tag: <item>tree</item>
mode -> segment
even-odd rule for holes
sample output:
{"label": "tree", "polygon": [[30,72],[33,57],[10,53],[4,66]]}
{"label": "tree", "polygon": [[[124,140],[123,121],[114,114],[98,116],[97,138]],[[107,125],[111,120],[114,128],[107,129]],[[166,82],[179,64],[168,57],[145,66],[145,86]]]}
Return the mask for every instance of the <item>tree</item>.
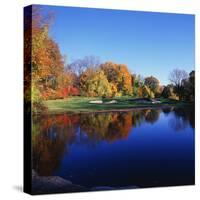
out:
{"label": "tree", "polygon": [[142,90],[144,89],[142,89],[144,85],[144,81],[142,77],[139,75],[133,74],[132,77],[132,83],[133,91],[133,95],[137,97],[143,97]]}
{"label": "tree", "polygon": [[175,69],[170,73],[169,78],[170,82],[174,85],[174,90],[175,92],[179,98],[179,100],[182,100],[183,96],[184,89],[183,84],[185,79],[186,80],[188,77],[188,75],[186,71],[185,70]]}
{"label": "tree", "polygon": [[161,94],[162,97],[167,98],[174,98],[175,97],[174,90],[174,86],[171,84],[170,84],[166,86],[165,85]]}
{"label": "tree", "polygon": [[[38,112],[43,111],[46,109],[42,101],[41,88],[42,90],[41,78],[40,74],[44,75],[47,71],[47,67],[50,61],[46,54],[45,49],[44,51],[46,39],[48,39],[48,27],[50,23],[51,17],[44,18],[41,14],[41,10],[39,6],[33,6],[25,9],[24,32],[24,84],[25,102],[29,104],[31,101],[32,105],[32,112]],[[41,70],[41,66],[45,66],[43,70]]]}
{"label": "tree", "polygon": [[78,59],[72,62],[71,64],[67,65],[67,69],[72,72],[76,74],[78,76],[79,76],[85,71],[89,68],[92,68],[97,69],[99,67],[100,63],[100,61],[98,57],[92,56],[87,56],[82,59]]}
{"label": "tree", "polygon": [[122,90],[123,95],[132,95],[133,90],[132,85],[132,78],[130,73],[126,65],[122,64],[120,65],[119,66],[118,82],[118,87],[121,92]]}
{"label": "tree", "polygon": [[107,97],[112,96],[112,87],[108,81],[107,78],[102,70],[98,70],[88,69],[82,74],[81,79],[81,86],[82,90],[86,96],[90,96],[94,97],[95,96]]}
{"label": "tree", "polygon": [[148,77],[146,77],[144,81],[144,83],[147,87],[148,85],[148,87],[155,95],[157,93],[159,89],[159,85],[160,83],[158,79],[152,76]]}
{"label": "tree", "polygon": [[195,100],[195,71],[194,70],[190,72],[189,76],[190,90],[190,100],[193,101]]}
{"label": "tree", "polygon": [[89,91],[88,86],[89,81],[88,83],[88,81],[92,79],[95,74],[96,70],[95,72],[94,68],[90,68],[90,67],[88,68],[82,73],[81,74],[79,77],[80,91],[81,89],[81,95],[89,96],[88,93],[88,89]]}
{"label": "tree", "polygon": [[189,75],[189,78],[183,81],[184,92],[183,99],[187,101],[191,101],[193,102],[195,98],[195,72],[193,71],[191,71]]}
{"label": "tree", "polygon": [[100,66],[101,70],[103,70],[109,82],[115,85],[117,89],[117,93],[119,94],[120,93],[123,95],[132,95],[133,90],[132,85],[132,77],[126,65],[122,64],[116,64],[111,62],[107,62],[101,65]]}
{"label": "tree", "polygon": [[95,74],[93,78],[90,80],[89,87],[89,93],[90,91],[95,93],[95,96],[108,97],[109,97],[113,94],[112,93],[111,87],[103,71],[102,70],[98,70]]}
{"label": "tree", "polygon": [[154,98],[155,97],[154,94],[148,86],[144,85],[143,87],[142,85],[142,97],[149,98]]}
{"label": "tree", "polygon": [[[31,79],[34,86],[34,90],[38,92],[36,94],[42,97],[42,100],[53,98],[60,98],[59,91],[63,86],[63,82],[64,66],[64,61],[63,57],[60,52],[59,46],[57,44],[49,35],[49,30],[50,24],[52,17],[48,15],[44,16],[41,11],[40,7],[36,6],[32,6],[32,16],[28,18],[32,19],[29,23],[25,21],[25,32],[24,36],[25,40],[25,46],[24,50],[25,54],[25,68],[31,68]],[[25,72],[25,79],[30,79],[30,75],[26,75],[27,73]],[[29,52],[31,48],[31,53]]]}
{"label": "tree", "polygon": [[108,83],[110,84],[111,92],[111,96],[113,97],[117,95],[117,88],[115,84],[113,83]]}
{"label": "tree", "polygon": [[58,80],[59,82],[59,88],[57,89],[58,93],[57,92],[57,97],[64,98],[68,97],[69,96],[79,95],[80,92],[79,89],[77,82],[78,77],[73,73],[67,69],[65,69],[63,73],[60,75]]}

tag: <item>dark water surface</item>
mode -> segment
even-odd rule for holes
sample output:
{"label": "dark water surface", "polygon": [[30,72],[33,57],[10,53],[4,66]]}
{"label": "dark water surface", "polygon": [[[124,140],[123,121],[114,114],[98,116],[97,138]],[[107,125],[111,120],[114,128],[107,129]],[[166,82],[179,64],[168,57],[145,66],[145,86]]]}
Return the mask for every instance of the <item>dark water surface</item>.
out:
{"label": "dark water surface", "polygon": [[148,109],[126,112],[115,112],[82,114],[64,114],[43,116],[39,116],[34,119],[33,126],[32,140],[33,144],[33,168],[40,176],[52,176],[56,175],[69,180],[76,184],[88,187],[106,186],[119,187],[126,187],[131,186],[146,187],[194,184],[194,108],[184,108],[156,109]]}

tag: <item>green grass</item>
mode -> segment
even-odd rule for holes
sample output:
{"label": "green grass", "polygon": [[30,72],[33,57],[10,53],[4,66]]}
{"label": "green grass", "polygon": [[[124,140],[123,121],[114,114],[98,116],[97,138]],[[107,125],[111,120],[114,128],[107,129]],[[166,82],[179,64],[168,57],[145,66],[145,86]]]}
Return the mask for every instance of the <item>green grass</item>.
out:
{"label": "green grass", "polygon": [[[89,101],[94,100],[102,100],[102,98],[82,97],[70,97],[66,99],[53,100],[49,100],[44,102],[46,106],[47,106],[50,113],[56,113],[71,112],[75,113],[86,112],[92,112],[106,110],[110,110],[125,109],[143,107],[150,107],[169,106],[176,106],[185,105],[185,103],[176,101],[177,100],[163,99],[158,99],[162,102],[160,104],[144,103],[139,103],[131,101],[134,97],[124,97],[112,98],[118,101],[117,102],[116,104],[90,104]],[[112,100],[110,99],[106,99],[106,98],[102,101],[105,102]]]}

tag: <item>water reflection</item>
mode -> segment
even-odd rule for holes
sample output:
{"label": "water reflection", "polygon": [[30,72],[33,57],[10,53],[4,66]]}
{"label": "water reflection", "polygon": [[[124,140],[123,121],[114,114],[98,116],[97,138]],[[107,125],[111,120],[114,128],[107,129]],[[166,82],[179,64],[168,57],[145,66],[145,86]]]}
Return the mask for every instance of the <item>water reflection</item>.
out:
{"label": "water reflection", "polygon": [[[73,115],[75,116],[61,115],[56,115],[54,116],[42,117],[38,117],[34,119],[33,126],[34,134],[32,134],[32,150],[33,168],[40,174],[46,176],[51,175],[53,171],[57,168],[63,155],[68,152],[68,145],[65,144],[70,144],[74,142],[77,136],[75,135],[79,120],[79,116]],[[35,131],[36,130],[39,132],[35,133]]]}
{"label": "water reflection", "polygon": [[159,117],[161,110],[151,109],[153,110],[148,110],[148,111],[145,116],[146,123],[147,122],[148,122],[152,124],[156,122],[159,118]]}
{"label": "water reflection", "polygon": [[184,109],[180,107],[176,108],[173,109],[173,110],[175,114],[176,118],[177,118],[181,119],[180,118],[186,123],[188,122],[191,126],[193,129],[195,126],[195,108],[194,106],[186,107],[188,106],[184,107]]}
{"label": "water reflection", "polygon": [[157,131],[162,130],[162,119],[168,120],[168,126],[175,132],[184,130],[189,126],[194,127],[194,108],[165,108],[163,109],[146,109],[127,112],[111,112],[101,113],[79,114],[66,114],[42,116],[34,117],[33,121],[32,144],[32,150],[33,168],[37,171],[39,175],[46,176],[52,175],[57,170],[61,167],[63,158],[70,154],[72,144],[87,145],[92,145],[98,148],[98,144],[105,142],[108,144],[112,144],[117,141],[124,141],[129,140],[129,136],[134,134],[134,131],[140,129],[143,131],[149,131],[146,126],[152,126],[155,124],[159,125],[161,129]]}

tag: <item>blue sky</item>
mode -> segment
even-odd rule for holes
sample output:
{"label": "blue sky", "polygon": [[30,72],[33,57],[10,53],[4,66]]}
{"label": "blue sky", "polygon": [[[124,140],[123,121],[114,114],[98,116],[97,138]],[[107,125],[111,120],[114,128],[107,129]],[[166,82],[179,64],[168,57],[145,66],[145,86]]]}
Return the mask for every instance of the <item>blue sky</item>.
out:
{"label": "blue sky", "polygon": [[175,68],[185,69],[188,73],[195,68],[194,55],[195,48],[194,44],[195,40],[194,35],[195,30],[194,25],[194,15],[178,14],[174,14],[146,12],[141,12],[103,9],[94,9],[67,7],[51,6],[43,6],[44,13],[49,11],[54,13],[55,17],[53,24],[50,30],[50,34],[58,44],[62,54],[67,55],[68,63],[72,62],[73,60],[92,55],[99,57],[101,62],[110,61],[126,64],[131,72],[134,73],[141,74],[143,77],[152,75],[158,78],[161,82],[161,84],[168,84],[168,74]]}

